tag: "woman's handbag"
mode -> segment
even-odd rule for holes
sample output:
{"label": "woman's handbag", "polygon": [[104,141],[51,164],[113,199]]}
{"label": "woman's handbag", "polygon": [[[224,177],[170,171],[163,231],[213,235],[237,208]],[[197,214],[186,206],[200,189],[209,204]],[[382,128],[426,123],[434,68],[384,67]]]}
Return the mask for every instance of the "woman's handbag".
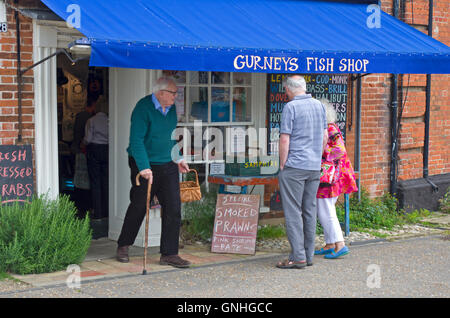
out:
{"label": "woman's handbag", "polygon": [[199,183],[198,178],[198,174],[196,170],[194,169],[190,169],[187,173],[194,171],[196,176],[196,181],[184,181],[180,182],[180,192],[181,202],[184,203],[188,202],[197,201],[201,199],[202,197]]}
{"label": "woman's handbag", "polygon": [[327,161],[323,160],[321,165],[320,180],[320,186],[325,187],[329,187],[333,185],[336,181],[337,177],[337,171],[335,163],[331,161]]}

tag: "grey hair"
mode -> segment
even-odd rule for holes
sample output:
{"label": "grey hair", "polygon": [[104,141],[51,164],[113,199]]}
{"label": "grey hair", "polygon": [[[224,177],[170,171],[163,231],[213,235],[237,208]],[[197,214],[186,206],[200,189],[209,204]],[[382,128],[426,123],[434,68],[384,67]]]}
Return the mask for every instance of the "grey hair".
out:
{"label": "grey hair", "polygon": [[322,98],[324,99],[319,99],[319,100],[324,106],[326,113],[327,122],[328,124],[333,123],[335,123],[337,119],[337,114],[335,109],[331,103],[326,99]]}
{"label": "grey hair", "polygon": [[152,93],[156,93],[162,90],[167,89],[170,84],[175,82],[172,78],[168,77],[162,77],[158,78],[154,86],[153,85]]}
{"label": "grey hair", "polygon": [[306,82],[303,76],[295,75],[297,76],[289,76],[285,79],[284,83],[284,87],[288,87],[290,91],[294,93],[306,92]]}

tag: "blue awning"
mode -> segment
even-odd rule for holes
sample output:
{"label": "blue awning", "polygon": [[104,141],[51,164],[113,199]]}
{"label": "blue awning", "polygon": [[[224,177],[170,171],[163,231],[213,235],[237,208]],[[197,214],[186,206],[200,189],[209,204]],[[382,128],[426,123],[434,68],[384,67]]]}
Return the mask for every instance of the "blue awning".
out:
{"label": "blue awning", "polygon": [[129,0],[41,0],[52,10],[64,19],[80,24],[76,28],[87,37],[92,47],[90,64],[94,66],[179,70],[284,73],[450,73],[450,47],[438,41],[368,4],[368,0],[350,2],[310,0]]}

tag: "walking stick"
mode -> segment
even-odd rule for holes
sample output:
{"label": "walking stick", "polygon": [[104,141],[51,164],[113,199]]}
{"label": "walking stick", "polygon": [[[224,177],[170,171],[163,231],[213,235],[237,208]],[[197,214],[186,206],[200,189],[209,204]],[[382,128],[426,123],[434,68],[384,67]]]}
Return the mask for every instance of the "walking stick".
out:
{"label": "walking stick", "polygon": [[[146,213],[145,234],[145,245],[144,254],[143,267],[143,271],[142,275],[146,275],[147,273],[146,269],[147,253],[148,244],[149,218],[150,201],[151,191],[151,184],[149,179],[148,181],[147,193],[146,208]],[[136,177],[136,185],[140,187],[139,176],[140,178],[140,173],[138,173]]]}

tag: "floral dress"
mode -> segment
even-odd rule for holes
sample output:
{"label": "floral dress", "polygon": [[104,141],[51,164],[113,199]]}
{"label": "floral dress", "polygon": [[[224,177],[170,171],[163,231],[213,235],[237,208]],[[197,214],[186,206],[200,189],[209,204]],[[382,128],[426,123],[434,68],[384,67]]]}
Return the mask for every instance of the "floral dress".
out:
{"label": "floral dress", "polygon": [[354,171],[350,161],[348,158],[342,134],[336,124],[328,124],[328,141],[326,146],[322,155],[322,160],[331,161],[336,162],[336,172],[338,175],[337,180],[333,185],[328,187],[322,186],[318,188],[317,198],[328,198],[337,197],[343,193],[347,193],[347,194],[358,191]]}

